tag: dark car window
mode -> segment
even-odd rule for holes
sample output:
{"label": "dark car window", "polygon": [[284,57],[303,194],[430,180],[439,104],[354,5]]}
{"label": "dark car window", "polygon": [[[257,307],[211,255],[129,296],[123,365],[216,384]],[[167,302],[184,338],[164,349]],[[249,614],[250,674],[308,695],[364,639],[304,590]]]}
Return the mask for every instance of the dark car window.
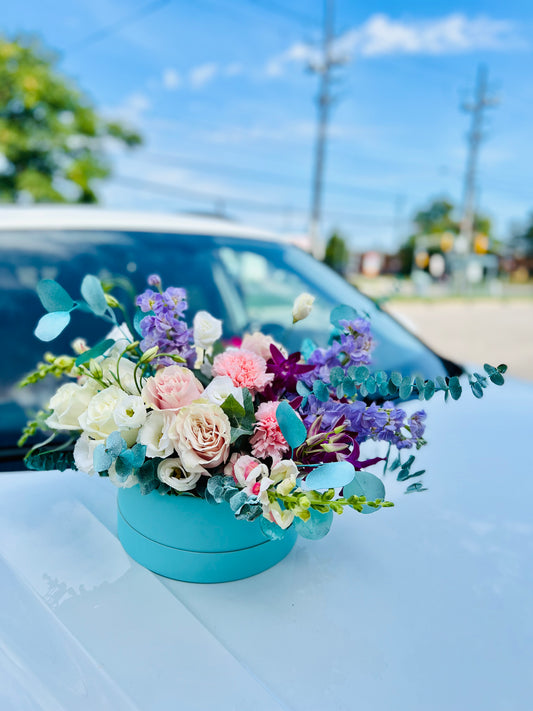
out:
{"label": "dark car window", "polygon": [[[338,303],[348,303],[371,317],[377,346],[374,355],[374,367],[431,377],[447,373],[441,360],[372,302],[326,267],[293,246],[248,239],[176,234],[85,230],[0,231],[0,306],[2,317],[3,347],[0,351],[0,445],[13,444],[25,418],[25,411],[36,407],[47,399],[56,385],[52,382],[40,389],[19,390],[15,383],[34,366],[46,349],[55,353],[70,352],[70,341],[79,336],[85,337],[91,346],[110,330],[106,324],[88,314],[76,311],[69,326],[61,337],[49,344],[40,343],[33,335],[33,330],[43,311],[34,289],[41,278],[56,278],[76,300],[83,276],[89,272],[102,278],[122,276],[122,297],[127,300],[146,287],[146,277],[151,273],[160,273],[165,285],[183,286],[188,290],[191,317],[198,309],[205,309],[224,321],[224,337],[236,336],[246,330],[262,328],[281,340],[291,349],[298,349],[304,337],[310,337],[320,345],[326,345],[329,332],[329,311]],[[290,311],[294,300],[304,290],[316,295],[315,308],[308,319],[292,327]]]}

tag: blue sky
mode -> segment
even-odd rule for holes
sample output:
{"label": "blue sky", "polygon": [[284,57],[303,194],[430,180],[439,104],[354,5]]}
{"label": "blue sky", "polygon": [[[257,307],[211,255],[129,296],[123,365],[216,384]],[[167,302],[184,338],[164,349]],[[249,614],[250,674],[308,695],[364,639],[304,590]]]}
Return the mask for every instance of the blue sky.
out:
{"label": "blue sky", "polygon": [[[299,233],[306,228],[315,127],[317,80],[305,67],[316,55],[323,3],[298,0],[161,0],[159,8],[97,40],[95,34],[150,4],[141,0],[28,0],[3,6],[0,32],[38,32],[46,43],[62,53],[61,68],[80,83],[101,111],[129,122],[145,135],[145,147],[130,154],[114,150],[113,159],[116,177],[101,190],[107,206],[156,210],[220,208],[243,222]],[[491,85],[501,104],[487,112],[486,137],[481,150],[479,207],[493,217],[498,236],[506,237],[512,222],[522,221],[533,208],[532,170],[533,160],[533,4],[517,0],[454,3],[389,0],[381,3],[336,1],[336,52],[348,62],[337,72],[328,150],[324,204],[324,233],[337,226],[356,248],[394,248],[409,231],[408,217],[433,196],[445,195],[460,202],[469,117],[458,108],[473,88],[477,66],[482,62],[488,66]]]}

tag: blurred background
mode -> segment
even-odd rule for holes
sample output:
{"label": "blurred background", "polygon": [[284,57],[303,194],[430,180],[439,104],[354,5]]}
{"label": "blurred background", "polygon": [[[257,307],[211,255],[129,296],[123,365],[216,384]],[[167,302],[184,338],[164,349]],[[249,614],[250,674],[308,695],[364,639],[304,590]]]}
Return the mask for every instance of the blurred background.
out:
{"label": "blurred background", "polygon": [[272,230],[323,260],[389,311],[441,354],[463,361],[508,362],[513,375],[533,380],[533,142],[530,137],[533,118],[533,6],[524,0],[463,0],[459,3],[373,2],[281,0],[90,0],[27,1],[3,6],[0,24],[0,203],[98,203],[106,207],[211,215]]}

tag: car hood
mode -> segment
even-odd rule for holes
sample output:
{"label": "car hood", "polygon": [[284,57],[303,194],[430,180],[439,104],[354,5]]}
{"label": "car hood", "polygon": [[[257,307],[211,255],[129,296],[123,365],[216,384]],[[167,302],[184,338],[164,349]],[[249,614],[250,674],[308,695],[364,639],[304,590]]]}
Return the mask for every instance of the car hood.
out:
{"label": "car hood", "polygon": [[140,567],[126,555],[116,537],[116,493],[108,482],[73,472],[0,474],[0,695],[3,709],[188,709],[252,709],[412,711],[527,709],[533,693],[531,662],[533,647],[533,549],[531,435],[533,385],[509,379],[504,388],[490,388],[481,402],[467,395],[460,402],[444,404],[440,397],[428,403],[428,446],[418,454],[428,491],[406,496],[399,484],[387,483],[387,495],[397,506],[365,517],[349,511],[335,519],[330,535],[318,542],[299,539],[292,553],[276,567],[251,579],[216,585],[195,585],[164,579]]}

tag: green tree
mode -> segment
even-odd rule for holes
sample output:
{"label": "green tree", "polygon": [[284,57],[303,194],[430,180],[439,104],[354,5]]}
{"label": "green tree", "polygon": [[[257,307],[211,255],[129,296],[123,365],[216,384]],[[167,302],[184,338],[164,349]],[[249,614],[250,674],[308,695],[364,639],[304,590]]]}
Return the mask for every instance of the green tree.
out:
{"label": "green tree", "polygon": [[110,176],[110,166],[105,153],[105,141],[112,138],[131,148],[141,143],[140,135],[115,122],[108,122],[98,115],[91,103],[78,88],[57,70],[57,57],[42,46],[38,39],[27,37],[9,39],[0,36],[0,154],[3,158],[0,170],[0,202],[18,202],[23,195],[36,202],[65,202],[92,203],[97,201],[94,182]]}
{"label": "green tree", "polygon": [[329,266],[340,274],[344,275],[345,274],[349,259],[349,252],[344,238],[337,233],[333,233],[328,241],[325,251],[324,262]]}
{"label": "green tree", "polygon": [[[417,238],[424,235],[434,235],[446,233],[459,234],[461,227],[460,220],[455,217],[456,209],[453,203],[445,199],[435,199],[427,207],[416,212],[413,221],[415,228],[414,233],[409,236],[398,252],[401,262],[402,273],[408,275],[411,271],[415,247]],[[474,217],[474,231],[489,235],[491,231],[491,223],[489,218],[483,215],[477,214]],[[440,250],[436,248],[428,250],[432,253]]]}
{"label": "green tree", "polygon": [[533,211],[529,216],[527,222],[522,226],[515,228],[512,235],[511,244],[513,248],[525,255],[529,256],[533,256]]}

